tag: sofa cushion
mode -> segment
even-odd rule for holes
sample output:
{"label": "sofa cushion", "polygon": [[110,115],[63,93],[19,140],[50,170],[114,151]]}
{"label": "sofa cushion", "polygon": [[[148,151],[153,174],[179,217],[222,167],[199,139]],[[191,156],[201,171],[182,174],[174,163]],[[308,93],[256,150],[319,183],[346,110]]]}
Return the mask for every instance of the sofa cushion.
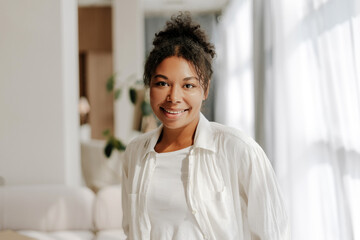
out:
{"label": "sofa cushion", "polygon": [[123,215],[122,206],[122,192],[121,185],[114,185],[108,186],[103,188],[98,191],[95,202],[94,209],[94,219],[96,230],[107,230],[122,229],[122,219]]}
{"label": "sofa cushion", "polygon": [[95,240],[126,240],[127,238],[123,230],[103,230],[99,232],[97,232]]}
{"label": "sofa cushion", "polygon": [[5,240],[36,240],[36,239],[28,237],[22,234],[20,234],[14,231],[10,230],[3,230],[1,231],[0,232],[0,239]]}
{"label": "sofa cushion", "polygon": [[37,240],[93,240],[95,237],[94,233],[90,231],[61,231],[47,232],[43,232],[27,230],[28,231],[22,230],[24,231],[18,231],[18,233],[28,237],[30,237]]}
{"label": "sofa cushion", "polygon": [[31,185],[27,186],[6,186],[0,187],[0,229],[48,231],[71,230],[93,230],[93,206],[95,197],[93,192],[89,189],[84,187],[72,187],[61,185]]}
{"label": "sofa cushion", "polygon": [[121,183],[121,159],[123,155],[123,152],[113,151],[113,152],[110,158],[107,158],[104,153],[104,146],[106,145],[106,141],[100,140],[91,139],[91,140],[81,142],[81,162],[83,175],[86,186],[87,186],[96,192],[102,188],[107,186]]}

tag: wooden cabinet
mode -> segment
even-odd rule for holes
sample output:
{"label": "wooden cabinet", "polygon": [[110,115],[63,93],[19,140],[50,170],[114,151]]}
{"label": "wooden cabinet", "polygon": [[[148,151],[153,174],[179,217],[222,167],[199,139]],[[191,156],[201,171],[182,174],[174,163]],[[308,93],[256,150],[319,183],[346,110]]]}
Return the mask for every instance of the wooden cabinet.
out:
{"label": "wooden cabinet", "polygon": [[78,29],[79,35],[79,52],[96,51],[112,51],[112,22],[111,7],[78,7],[78,21],[79,25]]}
{"label": "wooden cabinet", "polygon": [[106,91],[106,82],[109,77],[112,73],[112,54],[109,52],[87,52],[86,57],[87,95],[91,109],[89,116],[89,122],[91,126],[91,137],[95,139],[103,139],[102,133],[105,129],[109,129],[112,133],[114,128],[113,98],[113,94]]}
{"label": "wooden cabinet", "polygon": [[106,91],[106,81],[113,73],[112,45],[111,7],[81,7],[78,9],[79,49],[79,62],[80,86],[79,97],[83,96],[88,99],[90,106],[90,111],[87,120],[91,127],[91,138],[96,139],[104,139],[102,132],[108,128],[113,133],[114,126],[114,122],[113,103],[114,105],[113,95]]}

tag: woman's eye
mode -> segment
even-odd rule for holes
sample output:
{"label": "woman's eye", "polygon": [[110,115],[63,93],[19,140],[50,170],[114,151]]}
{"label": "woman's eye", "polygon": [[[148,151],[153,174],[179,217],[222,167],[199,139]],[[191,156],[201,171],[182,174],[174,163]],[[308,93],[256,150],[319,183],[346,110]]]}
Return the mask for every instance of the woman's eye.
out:
{"label": "woman's eye", "polygon": [[165,82],[158,82],[154,85],[159,86],[163,86],[161,87],[166,86],[169,85]]}
{"label": "woman's eye", "polygon": [[189,89],[194,87],[194,85],[190,84],[185,84],[184,87]]}

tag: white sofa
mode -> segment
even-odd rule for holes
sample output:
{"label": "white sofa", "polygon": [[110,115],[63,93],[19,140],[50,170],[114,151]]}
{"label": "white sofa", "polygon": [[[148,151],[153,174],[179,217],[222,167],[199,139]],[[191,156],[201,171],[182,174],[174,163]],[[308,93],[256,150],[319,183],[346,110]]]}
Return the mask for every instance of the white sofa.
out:
{"label": "white sofa", "polygon": [[39,240],[121,240],[126,238],[122,229],[122,220],[121,189],[120,185],[107,186],[99,190],[96,194],[87,187],[75,187],[52,185],[31,185],[27,186],[4,186],[0,187],[0,231],[11,230],[15,231],[20,234]]}

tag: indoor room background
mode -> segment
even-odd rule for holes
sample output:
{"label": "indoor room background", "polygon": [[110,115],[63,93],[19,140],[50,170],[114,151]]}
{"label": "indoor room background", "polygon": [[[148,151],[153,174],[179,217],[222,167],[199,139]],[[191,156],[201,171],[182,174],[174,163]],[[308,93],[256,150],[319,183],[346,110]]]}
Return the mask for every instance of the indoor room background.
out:
{"label": "indoor room background", "polygon": [[187,10],[191,12],[194,19],[204,27],[215,46],[217,54],[214,64],[214,74],[211,84],[210,95],[203,108],[204,115],[210,120],[237,128],[251,136],[263,147],[271,162],[280,183],[291,223],[292,240],[360,240],[360,0],[299,0],[295,1],[277,0],[130,0],[0,0],[0,185],[5,186],[54,184],[89,187],[95,192],[106,186],[121,183],[120,173],[122,150],[114,145],[109,158],[104,153],[106,144],[116,139],[125,146],[133,138],[156,127],[158,122],[148,110],[148,94],[141,82],[144,60],[150,50],[154,34],[161,29],[172,14]]}

